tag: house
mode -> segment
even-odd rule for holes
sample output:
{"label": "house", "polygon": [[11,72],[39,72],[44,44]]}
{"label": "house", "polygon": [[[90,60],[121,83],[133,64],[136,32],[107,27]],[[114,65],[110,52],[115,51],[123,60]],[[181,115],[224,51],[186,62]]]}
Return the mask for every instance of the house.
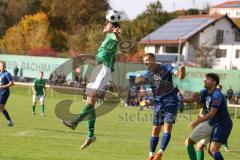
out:
{"label": "house", "polygon": [[240,1],[236,1],[236,0],[234,1],[229,1],[213,6],[209,8],[209,14],[212,15],[219,14],[223,15],[227,15],[231,18],[233,19],[238,18],[240,18]]}
{"label": "house", "polygon": [[186,65],[193,66],[199,66],[199,58],[202,58],[204,62],[209,62],[213,68],[220,68],[225,69],[236,68],[240,69],[240,34],[239,29],[231,19],[226,15],[193,15],[191,16],[181,16],[174,19],[162,26],[145,37],[140,41],[140,44],[143,44],[145,49],[145,53],[149,52],[154,53],[157,55],[166,56],[168,55],[175,56],[175,60],[171,63],[182,63]]}

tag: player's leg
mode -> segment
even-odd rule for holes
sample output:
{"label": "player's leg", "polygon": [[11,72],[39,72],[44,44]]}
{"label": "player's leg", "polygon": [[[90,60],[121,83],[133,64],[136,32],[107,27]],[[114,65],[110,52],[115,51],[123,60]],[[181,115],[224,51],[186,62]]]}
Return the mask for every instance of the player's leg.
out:
{"label": "player's leg", "polygon": [[94,83],[93,95],[90,91],[90,95],[92,95],[92,96],[88,96],[87,101],[87,103],[93,106],[88,112],[87,116],[88,120],[88,136],[84,143],[83,144],[80,148],[83,149],[87,147],[89,145],[96,140],[96,137],[94,135],[94,131],[95,127],[96,117],[95,108],[94,108],[98,95],[102,94],[102,93],[106,87],[108,83],[109,82],[111,77],[110,78],[111,71],[108,67],[104,66],[102,66],[101,70],[98,76],[97,75],[96,80]]}
{"label": "player's leg", "polygon": [[218,126],[213,130],[211,142],[210,146],[210,150],[211,154],[215,160],[222,160],[224,159],[221,153],[220,152],[221,145],[226,143],[231,132],[232,128],[232,123],[233,122],[229,121],[229,124],[224,125],[220,126]]}
{"label": "player's leg", "polygon": [[223,156],[222,155],[219,150],[220,150],[222,144],[219,142],[211,142],[210,149],[210,151],[214,159],[215,160],[224,160]]}
{"label": "player's leg", "polygon": [[42,94],[39,99],[41,106],[41,116],[45,116],[45,110],[44,97]]}
{"label": "player's leg", "polygon": [[161,160],[162,157],[164,152],[166,149],[168,145],[171,138],[171,134],[173,125],[175,122],[176,118],[176,114],[174,113],[168,112],[164,112],[162,118],[163,116],[164,127],[164,131],[161,141],[160,145],[160,149],[158,153],[155,155],[154,160]]}
{"label": "player's leg", "polygon": [[198,142],[196,146],[196,150],[197,160],[204,160],[204,150],[208,143],[209,143],[210,137],[208,138],[206,138]]}
{"label": "player's leg", "polygon": [[36,95],[33,95],[32,98],[33,102],[32,109],[32,114],[35,115],[36,113],[36,107],[37,99],[38,99]]}
{"label": "player's leg", "polygon": [[5,108],[5,105],[8,99],[9,95],[10,94],[2,94],[4,95],[0,95],[0,110],[4,116],[7,120],[8,122],[8,126],[13,126],[13,121],[12,121],[10,116],[8,112]]}
{"label": "player's leg", "polygon": [[201,123],[195,128],[194,129],[191,133],[190,135],[185,142],[186,146],[187,146],[187,150],[189,157],[190,160],[197,160],[197,153],[194,147],[195,143],[196,143],[202,140],[203,139],[208,138],[210,137],[212,132],[212,127],[207,123],[209,122],[204,122],[202,123]]}
{"label": "player's leg", "polygon": [[159,140],[159,133],[160,135],[162,125],[157,125],[159,124],[155,125],[154,125],[152,129],[152,133],[150,141],[150,149],[149,156],[149,160],[152,160],[154,157],[155,153]]}
{"label": "player's leg", "polygon": [[150,143],[149,158],[147,159],[152,160],[154,158],[156,149],[159,141],[159,136],[163,123],[163,119],[161,119],[162,117],[160,114],[160,109],[161,105],[159,103],[155,102],[154,103],[154,110],[153,123],[152,134],[150,139]]}

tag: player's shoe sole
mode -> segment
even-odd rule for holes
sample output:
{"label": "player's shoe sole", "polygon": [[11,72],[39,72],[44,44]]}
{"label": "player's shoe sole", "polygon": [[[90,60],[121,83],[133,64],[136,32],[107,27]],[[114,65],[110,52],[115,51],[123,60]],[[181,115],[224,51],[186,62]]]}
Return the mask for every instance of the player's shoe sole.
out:
{"label": "player's shoe sole", "polygon": [[162,158],[162,154],[160,153],[158,153],[154,156],[153,160],[161,160]]}
{"label": "player's shoe sole", "polygon": [[71,121],[62,121],[63,124],[68,127],[72,129],[73,130],[75,130],[77,126],[76,124],[75,124]]}
{"label": "player's shoe sole", "polygon": [[84,149],[94,142],[96,141],[96,137],[94,135],[93,137],[87,138],[80,148],[80,149]]}

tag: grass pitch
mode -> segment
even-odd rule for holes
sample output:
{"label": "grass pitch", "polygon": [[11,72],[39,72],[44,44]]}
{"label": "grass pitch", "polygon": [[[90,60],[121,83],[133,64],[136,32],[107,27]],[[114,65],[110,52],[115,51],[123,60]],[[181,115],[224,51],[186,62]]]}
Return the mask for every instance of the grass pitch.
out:
{"label": "grass pitch", "polygon": [[[54,92],[52,97],[49,90],[46,100],[46,117],[41,117],[39,104],[37,107],[37,112],[36,116],[32,116],[32,96],[30,96],[26,87],[21,87],[17,86],[11,89],[11,96],[7,104],[7,108],[14,122],[14,127],[6,127],[6,121],[2,115],[0,117],[0,160],[97,160],[146,160],[148,156],[149,140],[151,132],[152,122],[152,110],[146,110],[140,111],[136,108],[127,108],[120,105],[111,112],[97,119],[96,126],[96,133],[97,141],[88,148],[84,150],[78,149],[85,139],[87,134],[86,122],[80,123],[79,127],[74,131],[67,128],[58,120],[54,113],[55,105],[62,99],[66,98],[75,100],[71,108],[71,112],[79,113],[83,104],[82,100],[80,96],[75,97],[70,95],[65,95]],[[166,160],[188,160],[187,153],[184,145],[184,141],[191,131],[187,126],[190,122],[187,110],[184,114],[179,114],[178,119],[174,127],[171,140],[163,159]],[[240,124],[240,118],[234,121],[234,127],[229,140],[230,152],[222,152],[226,160],[240,160]],[[205,160],[212,160],[206,152]],[[235,112],[231,109],[231,113]]]}

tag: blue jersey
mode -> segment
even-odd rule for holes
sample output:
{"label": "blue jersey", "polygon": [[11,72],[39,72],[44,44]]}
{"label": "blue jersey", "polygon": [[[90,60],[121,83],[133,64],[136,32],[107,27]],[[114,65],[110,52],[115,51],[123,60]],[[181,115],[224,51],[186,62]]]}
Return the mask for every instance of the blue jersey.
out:
{"label": "blue jersey", "polygon": [[218,125],[231,123],[231,119],[227,108],[227,104],[223,94],[222,94],[220,90],[216,89],[211,93],[208,93],[207,89],[203,89],[200,93],[200,97],[201,103],[205,104],[204,105],[205,110],[206,108],[206,113],[210,112],[211,108],[212,107],[217,109],[217,112],[215,116],[210,119],[209,120],[209,124],[212,126],[218,126]]}
{"label": "blue jersey", "polygon": [[[4,72],[0,72],[0,85],[5,85],[9,83],[11,80],[12,82],[12,78],[10,73],[6,71],[2,71]],[[7,94],[9,94],[10,90],[9,92],[9,88],[3,88],[5,89],[0,89],[0,95]]]}
{"label": "blue jersey", "polygon": [[172,77],[173,73],[176,71],[174,67],[172,65],[168,64],[158,64],[157,69],[153,71],[148,69],[143,72],[141,76],[141,78],[142,78],[151,86],[154,97],[156,97],[160,95],[161,90],[165,89],[163,88],[161,88],[160,85],[161,82],[167,82],[173,86]]}

